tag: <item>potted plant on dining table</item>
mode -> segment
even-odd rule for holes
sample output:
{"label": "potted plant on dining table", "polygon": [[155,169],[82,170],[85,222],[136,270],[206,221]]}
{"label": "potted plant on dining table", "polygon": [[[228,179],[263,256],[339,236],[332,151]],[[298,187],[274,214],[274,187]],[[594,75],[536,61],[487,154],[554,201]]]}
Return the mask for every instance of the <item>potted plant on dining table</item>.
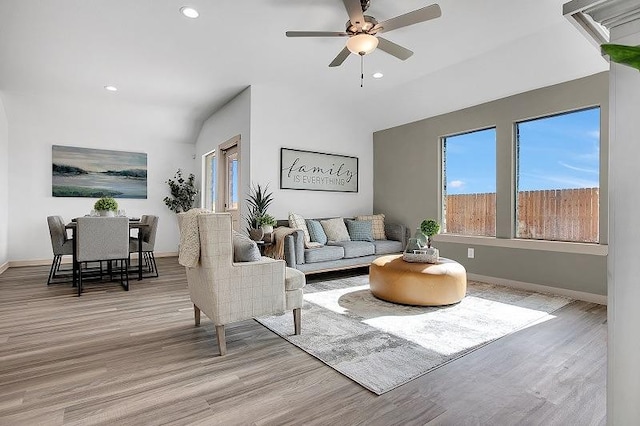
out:
{"label": "potted plant on dining table", "polygon": [[94,209],[98,212],[100,216],[114,217],[115,213],[118,209],[118,204],[114,198],[110,197],[103,197],[98,199],[94,205]]}

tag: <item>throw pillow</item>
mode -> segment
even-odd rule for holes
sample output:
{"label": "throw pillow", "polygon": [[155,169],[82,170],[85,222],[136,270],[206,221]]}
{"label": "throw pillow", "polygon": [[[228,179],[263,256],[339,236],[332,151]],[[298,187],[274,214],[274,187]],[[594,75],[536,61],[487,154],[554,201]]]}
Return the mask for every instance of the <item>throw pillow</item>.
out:
{"label": "throw pillow", "polygon": [[293,213],[289,213],[289,218],[288,216],[289,223],[289,227],[295,229],[299,229],[303,231],[304,235],[304,242],[305,248],[312,248],[319,247],[322,245],[316,242],[311,242],[309,233],[305,219],[301,215]]}
{"label": "throw pillow", "polygon": [[233,230],[233,262],[251,262],[261,260],[261,254],[256,242],[241,234]]}
{"label": "throw pillow", "polygon": [[343,218],[333,218],[335,219],[321,220],[320,222],[329,242],[333,242],[350,241],[350,237],[344,222]]}
{"label": "throw pillow", "polygon": [[328,240],[326,235],[319,221],[315,220],[306,220],[306,222],[311,242],[316,242],[325,245]]}
{"label": "throw pillow", "polygon": [[374,241],[372,229],[372,222],[367,220],[363,221],[351,220],[347,220],[346,223],[347,228],[351,241],[367,241],[372,242]]}
{"label": "throw pillow", "polygon": [[387,240],[384,228],[384,224],[385,214],[378,214],[376,215],[357,216],[355,219],[359,221],[363,220],[367,220],[372,222],[372,228],[373,236],[375,240]]}

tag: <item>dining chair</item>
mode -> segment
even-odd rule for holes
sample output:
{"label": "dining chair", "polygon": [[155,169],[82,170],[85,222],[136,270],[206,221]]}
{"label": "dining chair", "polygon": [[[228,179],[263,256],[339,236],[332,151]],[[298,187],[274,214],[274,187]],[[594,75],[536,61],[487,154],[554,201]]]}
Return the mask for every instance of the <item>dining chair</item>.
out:
{"label": "dining chair", "polygon": [[155,277],[159,276],[154,254],[155,243],[159,217],[158,216],[152,215],[143,215],[141,218],[141,223],[146,225],[148,225],[139,229],[138,237],[130,237],[129,252],[132,253],[139,253],[139,249],[138,245],[142,243],[142,249],[143,259],[150,273]]}
{"label": "dining chair", "polygon": [[129,258],[129,219],[125,217],[78,217],[77,222],[77,228],[75,236],[76,242],[76,257],[78,264],[78,282],[77,289],[79,297],[83,289],[83,264],[90,262],[115,261],[120,270],[120,281],[125,290],[129,290],[128,268]]}
{"label": "dining chair", "polygon": [[56,278],[59,278],[58,274],[63,256],[67,255],[71,256],[73,253],[73,240],[68,238],[63,219],[61,216],[48,216],[47,219],[51,240],[52,247],[54,255],[47,282],[47,285],[52,284]]}

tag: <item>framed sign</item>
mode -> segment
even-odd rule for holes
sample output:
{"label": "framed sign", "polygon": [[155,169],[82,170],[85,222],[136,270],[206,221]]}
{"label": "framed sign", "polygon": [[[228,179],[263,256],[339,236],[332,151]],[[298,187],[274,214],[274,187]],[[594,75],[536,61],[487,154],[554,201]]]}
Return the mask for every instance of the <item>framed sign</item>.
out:
{"label": "framed sign", "polygon": [[358,158],[354,157],[285,148],[281,148],[281,160],[280,189],[287,189],[344,192],[358,192]]}

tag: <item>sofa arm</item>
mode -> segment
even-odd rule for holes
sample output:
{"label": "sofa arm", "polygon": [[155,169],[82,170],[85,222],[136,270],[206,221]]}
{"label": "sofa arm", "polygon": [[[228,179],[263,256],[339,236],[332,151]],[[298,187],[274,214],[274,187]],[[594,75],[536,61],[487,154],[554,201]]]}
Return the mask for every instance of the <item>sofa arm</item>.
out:
{"label": "sofa arm", "polygon": [[286,236],[284,242],[284,249],[285,261],[287,262],[287,266],[295,268],[295,265],[302,264],[304,263],[304,232],[301,230],[296,230],[291,234]]}
{"label": "sofa arm", "polygon": [[284,238],[284,259],[286,263],[287,267],[294,268],[296,267],[295,244],[293,235],[286,235]]}
{"label": "sofa arm", "polygon": [[407,235],[408,235],[406,226],[401,224],[385,223],[385,232],[387,239],[391,240],[400,241],[405,248],[407,244]]}

